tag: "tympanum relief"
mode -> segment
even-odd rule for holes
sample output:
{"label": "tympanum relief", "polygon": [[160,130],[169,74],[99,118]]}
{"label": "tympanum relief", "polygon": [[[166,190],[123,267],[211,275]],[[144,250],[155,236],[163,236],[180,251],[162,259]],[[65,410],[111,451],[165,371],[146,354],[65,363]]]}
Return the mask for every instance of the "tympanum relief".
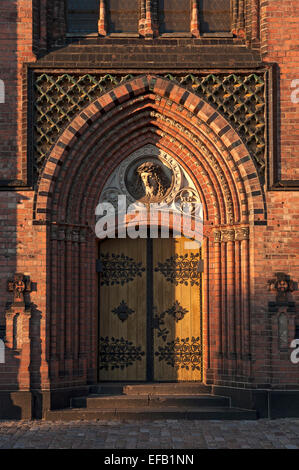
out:
{"label": "tympanum relief", "polygon": [[164,203],[173,208],[183,213],[188,205],[193,212],[192,206],[200,202],[198,192],[190,176],[177,161],[165,152],[150,144],[148,144],[132,154],[121,163],[108,180],[102,192],[101,197],[99,202],[109,202],[118,210],[118,196],[126,196],[126,205],[139,204],[146,205],[154,203]]}

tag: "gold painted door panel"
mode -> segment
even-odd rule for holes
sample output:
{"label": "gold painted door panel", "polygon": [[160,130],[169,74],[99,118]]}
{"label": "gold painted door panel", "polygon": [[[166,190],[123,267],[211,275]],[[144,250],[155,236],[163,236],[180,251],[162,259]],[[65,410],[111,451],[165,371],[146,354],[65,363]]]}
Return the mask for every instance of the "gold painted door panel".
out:
{"label": "gold painted door panel", "polygon": [[108,240],[100,244],[99,293],[100,310],[99,319],[99,381],[202,381],[202,356],[201,281],[201,252],[199,247],[189,247],[190,239],[169,239],[122,239]]}
{"label": "gold painted door panel", "polygon": [[147,342],[146,338],[147,324],[146,293],[146,239],[116,239],[103,241],[100,246],[100,272],[99,281],[100,285],[99,346],[99,381],[146,381],[146,364]]}
{"label": "gold painted door panel", "polygon": [[202,344],[201,340],[202,334],[201,305],[201,275],[202,268],[200,247],[189,249],[190,240],[182,238],[173,240],[159,239],[154,240],[153,249],[153,258],[154,274],[153,279],[154,329],[153,333],[154,351],[154,381],[202,381]]}

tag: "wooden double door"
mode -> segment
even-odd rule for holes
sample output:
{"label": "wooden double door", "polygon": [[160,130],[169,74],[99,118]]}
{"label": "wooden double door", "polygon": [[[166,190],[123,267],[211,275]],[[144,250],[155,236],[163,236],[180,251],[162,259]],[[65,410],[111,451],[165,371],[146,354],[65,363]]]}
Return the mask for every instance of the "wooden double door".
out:
{"label": "wooden double door", "polygon": [[201,312],[202,270],[201,249],[195,244],[190,250],[190,240],[173,238],[167,239],[110,239],[101,243],[98,263],[99,281],[99,381],[202,381],[202,317]]}

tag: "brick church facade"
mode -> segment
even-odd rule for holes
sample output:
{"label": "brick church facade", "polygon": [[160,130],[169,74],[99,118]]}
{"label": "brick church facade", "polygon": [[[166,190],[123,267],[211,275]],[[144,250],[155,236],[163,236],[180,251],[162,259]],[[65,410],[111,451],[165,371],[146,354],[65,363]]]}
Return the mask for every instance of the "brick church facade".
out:
{"label": "brick church facade", "polygon": [[[167,375],[176,381],[169,363],[159,376],[149,369],[152,360],[140,358],[140,370],[129,364],[110,374],[109,361],[99,346],[100,341],[117,341],[125,341],[122,328],[142,310],[126,287],[127,299],[119,298],[118,304],[128,306],[125,312],[110,300],[122,289],[122,283],[106,297],[104,282],[97,266],[99,242],[94,233],[95,210],[103,192],[122,167],[136,158],[164,161],[168,171],[178,172],[189,184],[179,187],[197,195],[203,206],[202,274],[194,295],[200,290],[200,303],[194,307],[192,325],[201,325],[197,333],[192,328],[178,339],[186,344],[197,336],[200,359],[192,359],[195,372],[176,376],[179,380],[198,381],[210,386],[214,394],[231,397],[233,405],[256,410],[261,417],[299,416],[299,367],[294,350],[299,334],[299,267],[298,263],[299,187],[298,145],[299,127],[298,6],[296,0],[163,0],[87,0],[2,0],[0,6],[0,190],[0,331],[6,359],[0,365],[0,417],[41,418],[50,410],[68,407],[72,397],[87,395],[90,386],[107,381],[162,381]],[[153,275],[144,282],[145,324],[138,324],[138,346],[149,354],[150,328],[163,332],[146,319],[158,298],[155,276],[160,275],[152,259]],[[184,304],[188,280],[181,283],[182,272],[175,268],[176,304],[183,306],[173,324],[179,324],[189,307]],[[115,262],[127,248],[110,240]],[[113,312],[102,327],[103,312],[110,301]],[[133,262],[133,251],[128,248],[126,266]],[[173,339],[169,355],[177,366]],[[160,249],[159,263],[168,249],[166,244]],[[113,273],[121,278],[121,264]]]}

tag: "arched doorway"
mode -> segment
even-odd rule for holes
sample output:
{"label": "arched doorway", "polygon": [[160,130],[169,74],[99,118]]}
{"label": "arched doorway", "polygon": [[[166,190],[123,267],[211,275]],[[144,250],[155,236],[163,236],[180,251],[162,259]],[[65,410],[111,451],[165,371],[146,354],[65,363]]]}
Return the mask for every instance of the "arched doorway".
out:
{"label": "arched doorway", "polygon": [[201,249],[199,244],[193,243],[190,250],[190,240],[183,238],[109,239],[99,244],[99,381],[202,381],[202,268]]}
{"label": "arched doorway", "polygon": [[[187,187],[193,182],[203,205],[203,222],[204,294],[202,304],[204,353],[203,382],[210,383],[233,383],[237,377],[251,377],[250,291],[250,246],[251,226],[263,224],[265,218],[263,192],[254,163],[239,135],[219,113],[203,99],[182,87],[163,78],[150,75],[137,78],[106,93],[75,117],[54,146],[41,174],[35,199],[34,222],[38,229],[45,232],[49,265],[49,281],[46,288],[48,306],[47,317],[48,358],[52,385],[58,387],[98,382],[98,320],[97,275],[94,263],[98,256],[94,230],[95,209],[107,183],[114,189],[114,182],[109,180],[116,170],[136,152],[144,153],[145,147],[150,146],[175,160],[190,177]],[[107,196],[114,198],[116,192],[110,191]],[[173,186],[178,192],[186,186]],[[176,175],[175,167],[166,159]]]}

